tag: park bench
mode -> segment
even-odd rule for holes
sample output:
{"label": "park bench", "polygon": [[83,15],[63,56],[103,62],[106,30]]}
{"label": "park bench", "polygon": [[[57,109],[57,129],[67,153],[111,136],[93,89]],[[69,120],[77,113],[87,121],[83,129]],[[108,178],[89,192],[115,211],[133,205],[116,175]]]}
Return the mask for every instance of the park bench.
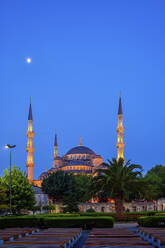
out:
{"label": "park bench", "polygon": [[20,239],[5,242],[3,246],[1,247],[9,247],[7,248],[14,247],[12,248],[19,247],[45,247],[64,248],[69,248],[73,246],[78,240],[81,236],[82,231],[80,228],[70,229],[63,229],[49,228],[51,229],[43,230],[38,233],[34,233],[30,235]]}
{"label": "park bench", "polygon": [[138,232],[141,237],[145,240],[146,240],[154,246],[161,248],[165,248],[165,228],[138,228],[137,232]]}
{"label": "park bench", "polygon": [[9,228],[5,229],[1,229],[0,232],[0,244],[3,244],[5,240],[6,241],[12,240],[23,237],[24,236],[29,235],[35,232],[38,232],[38,229],[21,228],[20,228]]}
{"label": "park bench", "polygon": [[88,248],[107,247],[113,247],[111,246],[120,247],[134,247],[138,248],[146,247],[150,248],[153,247],[149,245],[148,242],[143,241],[138,235],[126,229],[122,228],[120,229],[93,229],[89,235],[87,240],[84,246],[84,248]]}

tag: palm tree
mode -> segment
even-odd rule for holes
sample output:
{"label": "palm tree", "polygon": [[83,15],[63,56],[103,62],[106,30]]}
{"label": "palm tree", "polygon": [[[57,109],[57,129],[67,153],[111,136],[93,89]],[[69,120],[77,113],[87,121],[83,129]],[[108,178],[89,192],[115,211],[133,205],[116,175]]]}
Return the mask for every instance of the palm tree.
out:
{"label": "palm tree", "polygon": [[95,177],[94,178],[94,183],[96,191],[102,191],[106,193],[112,200],[114,198],[117,217],[120,218],[123,216],[124,212],[124,201],[128,198],[131,193],[135,193],[140,192],[143,188],[144,190],[144,182],[141,180],[139,180],[139,177],[142,177],[142,166],[138,165],[132,164],[129,161],[124,164],[124,160],[121,158],[117,160],[113,158],[112,161],[108,160],[108,163],[103,163],[103,169],[99,169],[95,172],[97,173]]}

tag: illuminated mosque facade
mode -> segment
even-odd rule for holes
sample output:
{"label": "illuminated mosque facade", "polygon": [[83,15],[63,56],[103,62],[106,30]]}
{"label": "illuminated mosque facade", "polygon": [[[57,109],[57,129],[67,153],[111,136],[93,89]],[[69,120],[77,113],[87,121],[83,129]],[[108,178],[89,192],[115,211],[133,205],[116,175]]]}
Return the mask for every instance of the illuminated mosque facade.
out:
{"label": "illuminated mosque facade", "polygon": [[[60,157],[58,153],[57,133],[55,136],[54,148],[53,159],[53,163],[52,168],[45,172],[41,173],[37,180],[33,180],[33,169],[34,165],[33,156],[34,148],[33,143],[33,139],[34,135],[33,126],[32,107],[30,102],[28,119],[27,142],[27,148],[26,146],[27,154],[27,159],[26,163],[27,169],[27,175],[29,182],[37,186],[41,187],[42,181],[46,177],[51,173],[61,170],[67,172],[71,172],[75,174],[80,174],[78,173],[90,175],[94,174],[95,170],[102,167],[103,160],[101,156],[95,153],[94,151],[87,147],[82,145],[80,136],[80,144],[77,146],[70,149],[64,156]],[[118,114],[117,137],[117,159],[124,158],[124,153],[123,155],[124,147],[123,134],[124,130],[123,123],[123,117],[121,97],[120,95],[119,101]]]}

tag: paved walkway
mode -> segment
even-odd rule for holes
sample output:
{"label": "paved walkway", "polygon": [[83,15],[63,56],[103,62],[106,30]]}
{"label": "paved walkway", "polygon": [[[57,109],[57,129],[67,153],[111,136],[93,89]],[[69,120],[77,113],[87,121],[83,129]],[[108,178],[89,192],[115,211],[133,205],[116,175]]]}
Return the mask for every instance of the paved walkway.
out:
{"label": "paved walkway", "polygon": [[139,225],[135,222],[127,223],[123,223],[117,222],[114,224],[114,228],[130,228],[128,229],[133,228],[135,228]]}
{"label": "paved walkway", "polygon": [[[124,228],[128,229],[133,232],[136,232],[136,228],[138,225],[138,224],[134,222],[130,223],[123,223],[117,222],[114,224],[114,228]],[[77,245],[74,246],[74,248],[82,248],[85,243],[85,242],[87,239],[90,232],[91,231],[83,231],[82,237],[81,238]],[[124,247],[133,248],[132,246],[131,246],[126,246]],[[148,245],[151,247],[152,247],[152,245]],[[112,246],[107,246],[110,247]],[[114,247],[113,245],[112,247]]]}
{"label": "paved walkway", "polygon": [[79,248],[83,247],[83,246],[85,243],[87,239],[90,232],[91,231],[83,231],[82,235],[79,241],[74,247],[75,248]]}

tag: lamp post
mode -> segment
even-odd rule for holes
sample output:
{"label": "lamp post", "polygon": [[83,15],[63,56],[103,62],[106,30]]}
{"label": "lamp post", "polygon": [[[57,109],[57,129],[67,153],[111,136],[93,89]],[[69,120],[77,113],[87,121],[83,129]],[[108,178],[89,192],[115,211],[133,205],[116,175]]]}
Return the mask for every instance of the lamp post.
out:
{"label": "lamp post", "polygon": [[10,201],[10,214],[12,214],[12,196],[11,183],[12,183],[11,180],[11,150],[17,146],[15,145],[12,146],[8,144],[4,146],[6,147],[4,148],[10,149],[10,197],[9,195]]}

